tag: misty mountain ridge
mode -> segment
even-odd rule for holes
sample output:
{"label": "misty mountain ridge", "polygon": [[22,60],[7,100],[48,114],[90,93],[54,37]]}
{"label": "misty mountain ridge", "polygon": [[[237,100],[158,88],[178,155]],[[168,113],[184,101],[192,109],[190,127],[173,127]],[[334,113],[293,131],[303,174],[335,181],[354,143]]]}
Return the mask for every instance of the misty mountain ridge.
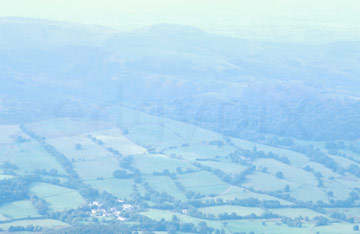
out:
{"label": "misty mountain ridge", "polygon": [[[219,108],[225,110],[225,133],[235,136],[241,133],[259,131],[252,122],[255,118],[245,120],[244,113],[248,116],[259,116],[258,106],[266,107],[268,129],[269,133],[302,138],[306,137],[319,139],[332,138],[351,138],[358,137],[360,127],[355,118],[348,116],[359,116],[360,110],[353,107],[358,103],[359,94],[357,88],[360,83],[360,42],[342,42],[316,45],[251,41],[211,34],[198,29],[186,26],[163,24],[151,26],[128,32],[120,32],[107,28],[52,21],[22,18],[0,18],[0,78],[2,82],[0,89],[0,121],[16,123],[30,121],[29,112],[36,116],[48,116],[56,104],[65,100],[75,100],[85,107],[115,100],[117,87],[121,87],[124,102],[137,108],[153,113],[160,100],[163,106],[162,115],[187,122],[192,122],[201,103],[213,103],[205,108],[203,119],[196,120],[199,125],[217,131],[221,131],[216,120],[211,117]],[[295,110],[303,112],[297,120],[309,132],[305,135],[293,129],[279,131],[277,127],[286,124],[286,117]],[[353,126],[353,132],[335,130],[332,126],[341,124]],[[14,107],[25,103],[32,103],[23,109]],[[303,103],[308,103],[307,109],[300,108]],[[329,113],[335,115],[329,120]]]}

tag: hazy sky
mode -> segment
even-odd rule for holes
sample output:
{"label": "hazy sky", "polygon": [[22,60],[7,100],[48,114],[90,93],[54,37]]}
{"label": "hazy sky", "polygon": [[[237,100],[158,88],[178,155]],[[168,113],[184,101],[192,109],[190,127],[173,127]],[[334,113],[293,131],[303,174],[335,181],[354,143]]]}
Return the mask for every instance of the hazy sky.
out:
{"label": "hazy sky", "polygon": [[275,37],[299,37],[314,37],[318,36],[325,37],[331,36],[348,38],[355,37],[360,37],[360,0],[215,0],[105,0],[0,0],[0,16],[18,16],[50,19],[92,24],[98,24],[126,30],[158,23],[170,23],[190,25],[214,32],[224,33],[246,37],[259,37],[271,35]]}

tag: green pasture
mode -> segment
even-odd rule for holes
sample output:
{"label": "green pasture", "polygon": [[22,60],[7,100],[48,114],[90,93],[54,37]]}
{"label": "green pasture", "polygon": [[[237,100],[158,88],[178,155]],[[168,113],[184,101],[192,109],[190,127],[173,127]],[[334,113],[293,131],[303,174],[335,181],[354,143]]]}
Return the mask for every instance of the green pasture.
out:
{"label": "green pasture", "polygon": [[49,169],[53,168],[57,170],[60,174],[65,174],[65,172],[60,164],[56,160],[55,158],[48,153],[42,148],[40,144],[34,141],[18,144],[13,144],[5,146],[0,148],[0,155],[3,155],[0,158],[0,164],[7,162],[9,162],[17,166],[21,171],[26,172],[31,172],[37,169]]}
{"label": "green pasture", "polygon": [[199,172],[180,175],[178,177],[178,181],[184,186],[186,190],[191,190],[195,192],[195,193],[199,193],[205,195],[209,195],[213,194],[214,195],[223,193],[227,191],[231,186],[228,184],[222,181],[217,177],[211,173],[209,172],[201,171]]}
{"label": "green pasture", "polygon": [[15,219],[32,218],[37,217],[41,217],[41,216],[33,206],[29,200],[25,200],[23,201],[19,201],[2,204],[0,206],[0,221]]}
{"label": "green pasture", "polygon": [[75,190],[55,185],[43,183],[36,183],[31,186],[30,191],[32,193],[45,200],[49,204],[49,208],[55,211],[60,211],[68,209],[75,209],[81,206],[86,204],[86,202],[76,189]]}
{"label": "green pasture", "polygon": [[170,195],[174,197],[175,199],[183,201],[187,200],[184,194],[180,191],[178,189],[170,178],[166,176],[156,176],[146,175],[148,176],[144,177],[144,181],[148,183],[151,188],[158,192],[165,192]]}
{"label": "green pasture", "polygon": [[101,157],[94,159],[86,161],[79,161],[73,162],[73,166],[75,170],[82,179],[87,180],[91,180],[96,179],[101,177],[106,178],[112,178],[113,176],[113,172],[116,170],[121,169],[119,165],[119,162],[115,158],[107,156],[106,156],[101,158]]}
{"label": "green pasture", "polygon": [[144,155],[140,155],[134,156],[134,160],[132,164],[132,166],[140,170],[142,173],[147,174],[151,174],[154,172],[162,172],[167,169],[171,172],[176,172],[176,169],[179,167],[184,171],[189,168],[190,169],[197,170],[197,168],[195,167],[190,163],[184,160],[180,160],[171,158],[165,155],[157,154],[142,154]]}

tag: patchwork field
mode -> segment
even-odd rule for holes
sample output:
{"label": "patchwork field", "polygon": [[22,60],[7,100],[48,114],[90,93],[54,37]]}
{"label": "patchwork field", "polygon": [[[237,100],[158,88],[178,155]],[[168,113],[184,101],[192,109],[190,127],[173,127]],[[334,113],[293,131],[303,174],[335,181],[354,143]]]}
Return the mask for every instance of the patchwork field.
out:
{"label": "patchwork field", "polygon": [[[27,220],[17,221],[5,223],[0,223],[0,228],[7,230],[9,227],[14,226],[23,226],[25,227],[29,225],[38,226],[40,226],[46,229],[47,228],[57,229],[60,228],[69,227],[70,225],[66,223],[62,222],[58,220],[50,219],[40,219],[36,220]],[[26,232],[21,232],[24,233]]]}
{"label": "patchwork field", "polygon": [[110,130],[99,131],[93,132],[92,135],[103,142],[104,142],[104,147],[110,147],[114,149],[119,151],[122,155],[126,156],[133,155],[144,154],[147,150],[144,148],[137,145],[129,140],[129,139],[125,137],[121,130],[122,129],[108,129]]}
{"label": "patchwork field", "polygon": [[246,177],[248,178],[247,179],[243,185],[245,187],[263,191],[275,191],[279,190],[283,191],[286,185],[289,185],[290,188],[295,189],[299,187],[300,187],[300,185],[296,183],[291,182],[287,180],[278,178],[272,175],[259,172],[256,172]]}
{"label": "patchwork field", "polygon": [[184,186],[186,190],[190,190],[196,192],[194,193],[199,193],[205,195],[219,194],[223,193],[229,189],[230,185],[222,181],[217,177],[209,172],[202,171],[200,172],[192,173],[188,174],[180,175],[177,180]]}
{"label": "patchwork field", "polygon": [[272,152],[272,153],[276,154],[281,157],[287,157],[292,165],[297,166],[295,167],[300,167],[310,160],[304,155],[296,152],[281,148],[278,148],[270,146],[252,142],[236,138],[231,138],[231,139],[235,146],[236,146],[243,149],[252,150],[256,147],[257,151],[262,151],[266,153]]}
{"label": "patchwork field", "polygon": [[181,168],[182,171],[186,171],[188,169],[196,170],[198,169],[188,162],[183,160],[174,159],[164,155],[158,154],[145,154],[143,155],[138,155],[134,157],[134,160],[132,165],[138,169],[145,174],[151,174],[154,172],[162,172],[167,169],[171,172],[176,172],[177,167]]}
{"label": "patchwork field", "polygon": [[217,216],[220,214],[228,213],[230,215],[231,213],[235,213],[239,216],[244,216],[242,217],[248,216],[254,214],[257,216],[260,216],[267,211],[263,209],[255,207],[249,207],[233,206],[229,206],[227,205],[225,206],[208,207],[199,209],[199,211],[200,211],[207,214],[212,214],[216,216]]}
{"label": "patchwork field", "polygon": [[239,174],[243,172],[247,167],[243,165],[226,162],[210,161],[201,161],[200,164],[210,167],[213,169],[216,169],[221,170],[228,174],[233,175]]}
{"label": "patchwork field", "polygon": [[308,166],[314,169],[314,171],[319,172],[321,173],[323,177],[329,179],[327,178],[333,177],[335,178],[340,176],[340,175],[327,168],[323,165],[318,163],[313,162],[309,162],[304,165],[304,169],[307,165]]}
{"label": "patchwork field", "polygon": [[[180,220],[185,223],[195,223],[197,224],[203,221],[205,221],[204,220],[186,215],[174,212],[163,210],[152,209],[148,209],[147,211],[139,213],[145,216],[150,217],[153,219],[158,220],[164,219],[165,220],[172,220],[172,219],[174,215]],[[214,228],[217,228],[221,229],[223,227],[223,223],[219,221],[206,221],[207,225]]]}
{"label": "patchwork field", "polygon": [[32,141],[19,144],[11,144],[0,148],[0,153],[3,157],[0,157],[0,164],[8,162],[17,166],[20,171],[27,172],[31,172],[37,169],[49,169],[53,168],[57,170],[61,174],[65,174],[65,172],[59,163],[39,145],[39,143]]}
{"label": "patchwork field", "polygon": [[68,137],[81,135],[100,129],[108,128],[109,124],[103,121],[97,120],[86,120],[81,118],[77,119],[78,118],[54,117],[53,118],[45,119],[35,122],[26,125],[26,127],[40,135],[50,139],[60,137]]}
{"label": "patchwork field", "polygon": [[[110,153],[108,152],[102,147],[91,141],[87,136],[82,135],[80,136],[63,137],[48,139],[47,141],[50,145],[54,146],[57,150],[64,154],[68,159],[72,161],[72,160],[76,161],[83,160],[87,161],[90,160],[95,160],[99,158],[112,157]],[[80,144],[80,149],[76,149],[76,144]]]}
{"label": "patchwork field", "polygon": [[3,144],[10,144],[16,142],[17,138],[18,137],[20,136],[24,138],[25,139],[29,139],[29,137],[28,137],[23,133],[22,132],[18,125],[0,125],[0,146]]}
{"label": "patchwork field", "polygon": [[255,193],[248,190],[248,189],[235,186],[231,186],[229,189],[215,197],[216,198],[220,198],[224,200],[225,201],[239,199],[250,199],[252,198],[260,200],[260,201],[265,200],[280,201],[278,202],[282,205],[290,205],[294,204],[288,201],[271,196],[264,194]]}
{"label": "patchwork field", "polygon": [[185,147],[181,147],[173,149],[167,150],[164,152],[168,155],[174,155],[179,156],[186,160],[207,159],[214,159],[223,157],[235,151],[235,148],[234,148],[230,146],[226,146],[220,147],[212,145],[197,145],[193,144]]}
{"label": "patchwork field", "polygon": [[[97,189],[101,192],[106,191],[121,199],[130,198],[133,192],[133,189],[135,184],[133,179],[122,179],[108,178],[110,179],[98,180],[93,180],[85,181],[86,183],[91,185],[93,188]],[[137,185],[137,189],[141,192],[143,193],[143,188],[142,190],[141,186]]]}
{"label": "patchwork field", "polygon": [[113,157],[105,156],[106,157],[94,159],[86,161],[77,161],[73,163],[74,167],[75,170],[82,179],[87,180],[91,180],[99,178],[112,178],[113,176],[113,172],[118,169],[120,169],[119,162],[115,159]]}
{"label": "patchwork field", "polygon": [[314,211],[308,209],[300,208],[281,208],[277,209],[267,209],[272,213],[277,214],[277,215],[286,217],[295,218],[301,217],[303,218],[307,217],[310,219],[312,219],[317,216],[325,216],[324,214]]}
{"label": "patchwork field", "polygon": [[294,182],[298,184],[304,184],[314,186],[316,186],[318,183],[317,179],[310,173],[306,171],[293,166],[288,165],[273,159],[259,159],[254,162],[254,163],[257,167],[259,169],[267,168],[267,171],[271,174],[275,176],[277,172],[281,172],[283,175],[284,179]]}
{"label": "patchwork field", "polygon": [[140,145],[150,147],[158,150],[159,151],[168,148],[172,146],[177,146],[183,144],[185,141],[182,136],[169,130],[166,126],[158,125],[143,124],[139,124],[128,128],[128,132],[127,137],[134,142]]}
{"label": "patchwork field", "polygon": [[43,199],[49,204],[49,208],[55,211],[60,211],[68,209],[75,209],[87,203],[82,197],[77,190],[75,190],[63,187],[50,184],[40,183],[36,183],[31,187],[30,191],[39,197]]}
{"label": "patchwork field", "polygon": [[321,233],[338,234],[355,234],[359,232],[354,230],[353,229],[353,225],[350,225],[346,223],[332,223],[332,224],[325,226],[314,227],[313,230],[313,231]]}
{"label": "patchwork field", "polygon": [[185,201],[187,200],[186,196],[176,187],[174,183],[169,177],[165,176],[149,176],[151,175],[144,177],[145,182],[147,182],[151,188],[158,192],[165,192],[173,197],[178,200]]}
{"label": "patchwork field", "polygon": [[318,201],[328,201],[329,197],[327,196],[326,192],[321,189],[317,187],[306,185],[301,185],[301,187],[291,189],[290,194],[293,197],[298,200],[306,202],[309,201],[317,202]]}
{"label": "patchwork field", "polygon": [[330,208],[326,209],[327,212],[331,214],[335,212],[340,213],[342,213],[346,215],[346,217],[351,218],[353,218],[357,221],[355,222],[360,222],[360,215],[359,208],[355,207],[357,208]]}
{"label": "patchwork field", "polygon": [[[13,225],[37,224],[43,227],[62,227],[75,223],[107,223],[116,219],[131,225],[138,225],[139,221],[132,218],[139,214],[150,218],[155,222],[169,222],[192,223],[195,228],[191,230],[196,233],[204,222],[207,226],[229,233],[271,233],[276,234],[299,233],[352,233],[355,224],[351,221],[359,222],[360,218],[357,208],[341,207],[331,207],[334,202],[344,203],[354,199],[353,204],[358,205],[360,200],[356,200],[359,193],[360,181],[353,172],[330,170],[328,165],[311,161],[303,154],[292,151],[286,148],[279,148],[235,138],[229,138],[217,133],[168,119],[156,117],[126,108],[121,108],[123,113],[122,120],[115,124],[91,123],[67,119],[45,120],[26,126],[37,134],[46,137],[45,142],[53,146],[64,158],[47,153],[36,139],[31,139],[16,126],[4,127],[5,135],[0,141],[0,183],[15,183],[10,186],[28,186],[28,194],[37,196],[45,201],[49,209],[47,213],[58,212],[63,218],[56,220],[43,218],[52,216],[41,216],[27,197],[11,202],[0,203],[0,228],[6,229]],[[93,200],[85,200],[80,194],[81,188],[74,181],[80,182],[97,192]],[[335,162],[345,169],[352,161],[331,155]],[[278,159],[266,157],[258,151],[277,154],[277,157],[286,157],[289,162],[285,163]],[[323,217],[329,225],[322,227],[316,226],[316,217]],[[325,213],[313,211],[319,200],[324,204]],[[302,216],[300,227],[293,227],[291,220]],[[22,135],[26,140],[22,142],[15,142],[14,137]],[[79,216],[67,215],[69,210],[73,212],[80,212]],[[240,154],[241,150],[249,150],[246,157]],[[58,170],[59,175],[50,173],[51,168]],[[334,212],[341,214],[342,219],[334,217]],[[24,184],[16,184],[17,179],[23,180]],[[323,141],[319,146],[325,152]],[[112,153],[115,149],[121,154]],[[243,160],[235,160],[237,156]],[[308,144],[303,140],[301,144]],[[108,192],[115,197],[108,196]]]}
{"label": "patchwork field", "polygon": [[349,195],[349,194],[352,190],[343,184],[336,180],[334,181],[328,180],[330,181],[324,181],[324,187],[327,192],[332,192],[333,194],[331,197],[341,200],[345,200],[348,199]]}
{"label": "patchwork field", "polygon": [[26,200],[24,201],[20,201],[2,204],[0,207],[0,221],[3,221],[15,219],[32,218],[41,217],[41,216],[33,206],[30,201]]}
{"label": "patchwork field", "polygon": [[264,220],[238,220],[236,221],[231,221],[227,222],[226,230],[233,232],[237,231],[238,232],[243,232],[248,233],[252,232],[256,233],[277,234],[290,234],[288,233],[295,234],[301,234],[312,233],[310,227],[306,225],[305,224],[302,228],[294,227],[290,227],[280,222]]}

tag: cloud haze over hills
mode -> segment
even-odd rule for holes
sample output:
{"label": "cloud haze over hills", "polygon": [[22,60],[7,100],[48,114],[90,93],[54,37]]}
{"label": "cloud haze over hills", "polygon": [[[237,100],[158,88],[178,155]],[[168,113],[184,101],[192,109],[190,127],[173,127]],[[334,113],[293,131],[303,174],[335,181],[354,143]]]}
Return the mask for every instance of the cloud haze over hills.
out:
{"label": "cloud haze over hills", "polygon": [[[341,42],[312,45],[298,43],[272,42],[259,42],[222,36],[208,33],[192,27],[168,24],[161,24],[138,29],[130,32],[122,32],[102,27],[74,24],[62,22],[20,18],[2,18],[0,26],[1,36],[0,41],[2,68],[0,74],[3,80],[2,90],[1,117],[4,121],[14,121],[21,116],[16,106],[26,106],[21,112],[27,110],[36,116],[49,115],[56,103],[66,100],[74,100],[85,105],[113,100],[116,95],[116,87],[121,87],[124,101],[132,105],[147,103],[146,111],[153,111],[152,105],[161,100],[164,110],[163,114],[175,118],[181,117],[185,121],[193,121],[193,114],[202,102],[214,103],[205,110],[212,113],[223,106],[233,106],[225,109],[225,115],[232,121],[211,119],[199,120],[199,124],[213,130],[223,131],[237,135],[238,129],[232,132],[233,126],[245,121],[243,113],[246,109],[252,115],[262,115],[256,108],[246,107],[259,105],[267,109],[268,132],[283,135],[318,138],[356,137],[356,127],[351,131],[342,132],[328,127],[334,121],[325,117],[337,113],[335,117],[346,120],[341,124],[358,125],[348,116],[358,115],[357,109],[351,108],[345,111],[341,110],[343,105],[356,105],[358,100],[359,66],[360,42]],[[304,102],[309,103],[297,120],[303,126],[309,125],[308,133],[300,133],[291,128],[280,133],[276,123],[282,124],[290,113],[299,109]],[[248,123],[244,130],[258,132],[257,123]],[[223,130],[219,130],[218,121],[229,123]],[[278,116],[279,108],[284,112],[282,117]],[[312,124],[323,127],[313,129]],[[43,99],[44,95],[53,98]],[[13,96],[14,92],[22,94]],[[187,100],[198,100],[191,103]],[[182,114],[178,111],[186,109]]]}
{"label": "cloud haze over hills", "polygon": [[229,35],[253,40],[278,41],[315,42],[360,40],[359,26],[360,21],[359,12],[360,7],[358,0],[334,0],[330,1],[322,0],[315,1],[307,0],[255,0],[251,1],[243,0],[232,0],[216,1],[200,0],[196,1],[186,0],[150,0],[119,1],[113,0],[94,0],[90,1],[82,0],[73,1],[67,0],[54,0],[50,2],[45,0],[19,0],[15,2],[10,0],[3,0],[0,12],[0,16],[15,16],[47,19],[74,22],[82,24],[96,24],[127,31],[146,26],[162,23],[188,25],[224,35]]}

